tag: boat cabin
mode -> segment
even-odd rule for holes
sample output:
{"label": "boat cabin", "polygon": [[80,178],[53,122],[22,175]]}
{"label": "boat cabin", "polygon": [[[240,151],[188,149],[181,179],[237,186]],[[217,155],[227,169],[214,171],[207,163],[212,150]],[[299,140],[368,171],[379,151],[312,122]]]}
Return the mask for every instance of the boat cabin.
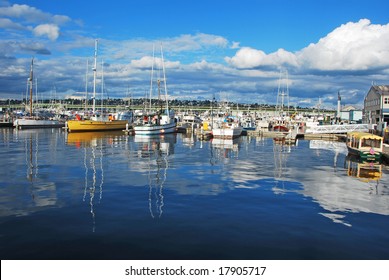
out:
{"label": "boat cabin", "polygon": [[369,133],[363,132],[347,132],[347,138],[346,143],[349,153],[356,155],[360,157],[364,160],[377,160],[381,158],[383,150],[383,137]]}

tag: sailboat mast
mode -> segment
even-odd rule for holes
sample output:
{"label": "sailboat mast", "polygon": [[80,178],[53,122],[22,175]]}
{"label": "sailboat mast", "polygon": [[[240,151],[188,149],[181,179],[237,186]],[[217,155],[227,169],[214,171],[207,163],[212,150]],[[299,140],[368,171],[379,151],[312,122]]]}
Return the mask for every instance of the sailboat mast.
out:
{"label": "sailboat mast", "polygon": [[87,58],[86,68],[85,81],[85,107],[84,111],[86,112],[87,111],[88,99],[88,74],[89,62]]}
{"label": "sailboat mast", "polygon": [[104,88],[104,64],[102,59],[101,64],[101,70],[102,68],[101,73],[101,114],[103,114],[103,104]]}
{"label": "sailboat mast", "polygon": [[33,110],[33,64],[34,58],[32,58],[30,72],[29,80],[30,84],[30,116],[32,116]]}
{"label": "sailboat mast", "polygon": [[277,102],[276,109],[280,117],[283,117],[284,113],[285,101],[285,97],[287,100],[287,111],[286,113],[288,116],[289,112],[289,98],[288,71],[286,70],[282,71],[281,69],[280,73],[278,87]]}
{"label": "sailboat mast", "polygon": [[150,84],[149,101],[149,111],[151,112],[152,95],[153,83],[153,77],[155,58],[155,47],[153,44],[153,56],[151,72]]}
{"label": "sailboat mast", "polygon": [[163,77],[165,90],[166,106],[167,114],[170,115],[168,103],[168,100],[167,85],[165,71],[164,59],[163,55],[162,44],[161,42],[161,55],[162,63]]}
{"label": "sailboat mast", "polygon": [[93,111],[93,115],[95,112],[96,100],[96,78],[97,60],[97,55],[98,41],[96,38],[95,43],[94,59],[93,76],[93,105],[92,109]]}

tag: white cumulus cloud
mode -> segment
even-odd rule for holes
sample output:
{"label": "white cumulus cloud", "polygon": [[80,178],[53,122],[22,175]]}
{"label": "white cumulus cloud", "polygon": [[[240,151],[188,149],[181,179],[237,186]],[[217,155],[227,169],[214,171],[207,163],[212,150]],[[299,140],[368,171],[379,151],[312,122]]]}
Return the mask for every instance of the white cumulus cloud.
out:
{"label": "white cumulus cloud", "polygon": [[255,68],[262,65],[266,57],[266,54],[262,51],[247,47],[242,47],[242,48],[238,50],[234,57],[230,58],[231,57],[226,57],[225,60],[230,64],[237,68]]}
{"label": "white cumulus cloud", "polygon": [[72,20],[68,16],[60,15],[53,15],[49,13],[46,13],[34,7],[29,6],[24,4],[20,5],[21,4],[13,4],[15,5],[4,7],[0,7],[0,16],[4,16],[14,18],[20,18],[26,21],[31,22],[40,22],[44,21],[59,24],[63,24]]}
{"label": "white cumulus cloud", "polygon": [[297,67],[298,65],[296,55],[283,49],[280,49],[276,52],[269,54],[267,54],[262,51],[247,47],[242,47],[233,58],[227,57],[224,60],[236,68],[243,69],[274,66],[274,67],[281,66],[292,66]]}
{"label": "white cumulus cloud", "polygon": [[[131,60],[131,65],[136,68],[145,69],[151,69],[151,68],[154,62],[154,68],[155,70],[160,69],[162,69],[162,59],[158,57],[152,58],[154,57],[149,56],[145,56],[138,60]],[[180,66],[180,62],[176,61],[177,62],[168,61],[164,61],[164,64],[165,68],[177,68]]]}
{"label": "white cumulus cloud", "polygon": [[59,28],[57,25],[51,24],[43,24],[36,26],[33,30],[34,36],[47,36],[50,40],[55,41],[59,36]]}
{"label": "white cumulus cloud", "polygon": [[371,68],[381,67],[389,65],[389,24],[385,25],[372,24],[368,19],[363,19],[358,22],[350,22],[337,28],[325,37],[320,39],[318,43],[310,45],[302,50],[298,55],[300,60],[304,66],[311,69],[328,70],[365,70]]}
{"label": "white cumulus cloud", "polygon": [[339,27],[318,41],[295,53],[280,49],[276,52],[267,54],[260,50],[247,47],[240,48],[233,57],[226,57],[224,60],[234,67],[241,69],[246,69],[266,67],[272,67],[277,68],[282,66],[287,67],[292,67],[303,71],[305,69],[324,71],[354,71],[367,70],[373,68],[384,68],[389,66],[389,24],[385,25],[373,24],[367,19],[362,19],[357,22],[350,22]]}

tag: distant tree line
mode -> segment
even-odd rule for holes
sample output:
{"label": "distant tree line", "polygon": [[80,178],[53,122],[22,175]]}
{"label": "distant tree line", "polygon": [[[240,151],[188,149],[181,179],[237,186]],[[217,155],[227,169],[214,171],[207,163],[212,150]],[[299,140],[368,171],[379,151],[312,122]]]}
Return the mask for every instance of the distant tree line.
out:
{"label": "distant tree line", "polygon": [[[179,100],[175,99],[169,101],[169,105],[176,108],[191,109],[216,107],[221,103],[214,100]],[[103,104],[107,106],[132,106],[136,107],[149,106],[150,100],[145,98],[139,98],[137,99],[104,99]],[[275,109],[276,105],[272,104],[261,104],[257,103],[249,104],[232,102],[228,102],[228,106],[233,109],[238,108],[248,110]],[[66,99],[60,99],[56,100],[50,99],[44,100],[40,100],[39,103],[44,104],[59,103],[72,105],[81,106],[85,104],[85,100],[68,98]],[[2,99],[4,100],[0,100],[0,106],[15,105],[21,105],[27,102],[26,100],[6,99],[8,100]],[[296,106],[297,107],[291,106],[289,109],[290,111],[295,110],[311,110],[313,108]],[[157,99],[151,99],[152,106],[158,106],[162,102]],[[101,104],[101,100],[96,98],[96,104]],[[88,105],[92,105],[92,99],[88,99]]]}

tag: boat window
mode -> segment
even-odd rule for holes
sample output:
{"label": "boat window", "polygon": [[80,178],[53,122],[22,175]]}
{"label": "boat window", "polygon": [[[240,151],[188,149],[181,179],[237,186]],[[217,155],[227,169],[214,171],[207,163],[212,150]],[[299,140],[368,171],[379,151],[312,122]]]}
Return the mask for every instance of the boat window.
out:
{"label": "boat window", "polygon": [[362,143],[362,147],[373,147],[380,148],[380,141],[375,140],[371,139],[363,139]]}

